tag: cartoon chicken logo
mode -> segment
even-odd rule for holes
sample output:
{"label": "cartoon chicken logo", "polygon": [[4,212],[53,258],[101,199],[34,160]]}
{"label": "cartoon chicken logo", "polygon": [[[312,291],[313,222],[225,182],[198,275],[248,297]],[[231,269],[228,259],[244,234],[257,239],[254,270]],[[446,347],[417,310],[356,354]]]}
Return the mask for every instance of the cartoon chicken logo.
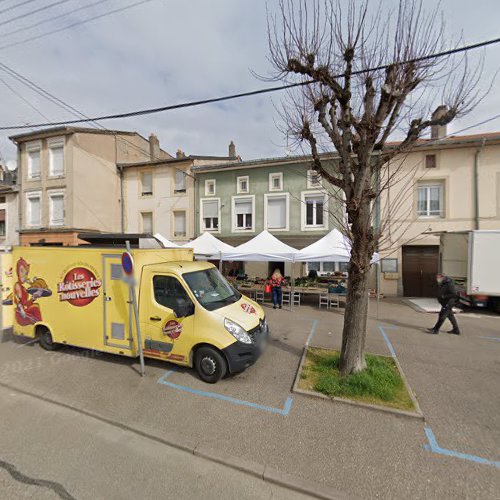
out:
{"label": "cartoon chicken logo", "polygon": [[39,305],[35,303],[38,298],[52,295],[52,291],[48,287],[44,279],[34,277],[30,280],[29,276],[30,264],[24,259],[20,257],[16,264],[17,281],[14,286],[13,300],[15,307],[15,315],[17,323],[22,326],[34,324],[42,320],[42,317]]}

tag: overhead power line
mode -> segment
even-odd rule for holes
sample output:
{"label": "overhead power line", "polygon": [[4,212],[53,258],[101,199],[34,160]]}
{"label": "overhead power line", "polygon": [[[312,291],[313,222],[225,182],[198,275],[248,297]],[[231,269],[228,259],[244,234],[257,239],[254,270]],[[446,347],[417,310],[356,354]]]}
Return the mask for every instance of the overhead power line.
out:
{"label": "overhead power line", "polygon": [[38,0],[26,0],[24,1],[9,7],[0,10],[0,14],[13,10],[22,6],[33,2]]}
{"label": "overhead power line", "polygon": [[28,12],[24,14],[16,16],[17,17],[10,18],[4,21],[0,22],[0,26],[11,23],[11,22],[31,16],[38,13],[49,9],[68,2],[74,0],[59,0],[57,1],[52,3],[34,10]]}
{"label": "overhead power line", "polygon": [[[108,11],[104,13],[96,15],[86,19],[81,20],[60,28],[24,39],[19,41],[0,46],[0,50],[20,45],[25,43],[43,38],[47,36],[61,32],[77,26],[82,25],[91,21],[106,17],[111,15],[117,13],[127,10],[140,5],[153,1],[154,0],[141,0],[141,1]],[[69,0],[62,0],[65,1],[71,1]]]}
{"label": "overhead power line", "polygon": [[[1,126],[0,130],[13,130],[29,128],[50,127],[61,125],[69,125],[73,124],[126,118],[151,114],[208,104],[279,91],[309,85],[317,82],[314,80],[307,81],[255,90],[219,97],[181,103],[154,108],[108,115],[64,121],[40,123],[28,126],[24,125]],[[351,75],[357,75],[386,69],[394,65],[408,64],[447,56],[468,51],[475,49],[500,43],[500,37],[497,38],[428,55],[399,62],[394,62],[370,68],[353,71]],[[342,74],[334,75],[333,78],[342,78],[346,74]]]}
{"label": "overhead power line", "polygon": [[44,19],[30,25],[19,28],[10,32],[0,33],[0,38],[4,38],[18,33],[26,31],[39,26],[62,18],[92,7],[97,6],[110,1],[111,0],[98,0],[96,2],[84,5],[75,9],[70,10],[59,15]]}

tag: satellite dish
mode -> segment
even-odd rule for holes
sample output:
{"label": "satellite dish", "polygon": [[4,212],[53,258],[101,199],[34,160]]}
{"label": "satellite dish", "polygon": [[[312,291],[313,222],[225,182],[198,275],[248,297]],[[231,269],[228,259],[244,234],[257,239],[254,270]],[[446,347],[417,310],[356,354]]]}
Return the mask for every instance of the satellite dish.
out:
{"label": "satellite dish", "polygon": [[17,168],[17,160],[8,160],[6,163],[6,167],[8,171],[15,171]]}

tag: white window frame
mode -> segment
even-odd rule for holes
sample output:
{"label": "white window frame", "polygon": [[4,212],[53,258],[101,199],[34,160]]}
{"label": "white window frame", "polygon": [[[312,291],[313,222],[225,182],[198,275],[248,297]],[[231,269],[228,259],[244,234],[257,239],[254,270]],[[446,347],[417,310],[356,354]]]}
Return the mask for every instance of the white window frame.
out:
{"label": "white window frame", "polygon": [[[323,180],[320,174],[316,171],[312,169],[308,169],[306,174],[307,180],[307,189],[319,189],[323,187],[323,183],[322,182]],[[313,174],[319,177],[319,181],[316,183],[313,182],[312,179]]]}
{"label": "white window frame", "polygon": [[[26,144],[26,150],[27,172],[27,180],[37,180],[41,179],[42,173],[42,145],[41,141],[31,142]],[[34,152],[39,151],[39,156],[40,172],[38,176],[33,176],[31,173],[31,167],[30,152]]]}
{"label": "white window frame", "polygon": [[[61,227],[65,226],[66,216],[66,198],[64,190],[48,190],[47,193],[49,205],[49,227]],[[63,218],[61,224],[53,224],[53,211],[52,198],[56,196],[63,196]]]}
{"label": "white window frame", "polygon": [[[445,218],[445,183],[438,180],[434,181],[430,181],[423,183],[417,183],[416,198],[415,204],[416,206],[416,216],[420,219],[440,219]],[[420,188],[428,188],[439,187],[439,195],[440,209],[438,215],[434,214],[429,214],[430,198],[428,195],[427,199],[427,214],[419,214],[418,209],[418,193]]]}
{"label": "white window frame", "polygon": [[[231,210],[232,228],[232,232],[237,233],[251,233],[255,232],[255,195],[242,195],[240,196],[232,196]],[[250,199],[252,203],[252,225],[250,229],[237,228],[237,215],[235,211],[236,209],[236,199]]]}
{"label": "white window frame", "polygon": [[[273,173],[269,173],[269,191],[272,192],[279,192],[283,191],[283,172],[277,172]],[[275,188],[274,186],[274,182],[273,182],[275,178],[279,178],[280,180],[280,184],[279,188]]]}
{"label": "white window frame", "polygon": [[[288,192],[281,192],[276,194],[266,193],[264,195],[264,229],[273,232],[282,232],[289,231],[290,221],[290,197]],[[286,200],[286,224],[285,228],[268,228],[268,199],[273,198],[283,198],[283,196]]]}
{"label": "white window frame", "polygon": [[[250,191],[249,176],[238,176],[237,179],[237,194],[248,194]],[[241,190],[240,182],[244,180],[246,180],[247,185],[247,189],[245,191]]]}
{"label": "white window frame", "polygon": [[[25,205],[26,209],[25,221],[26,227],[35,228],[42,227],[42,191],[31,191],[25,193],[26,199]],[[40,224],[31,224],[31,213],[29,200],[37,197],[40,201]]]}
{"label": "white window frame", "polygon": [[152,210],[141,210],[139,213],[139,223],[140,233],[144,235],[143,218],[143,214],[151,214],[151,223],[152,227],[151,230],[151,234],[155,233],[154,229],[155,227],[155,218],[154,211]]}
{"label": "white window frame", "polygon": [[[218,234],[221,232],[222,225],[221,214],[221,201],[220,197],[212,197],[208,198],[201,198],[200,201],[199,216],[200,230],[200,234],[206,231],[207,232]],[[206,229],[204,225],[203,210],[203,201],[217,201],[218,205],[218,229]]]}
{"label": "white window frame", "polygon": [[[59,178],[64,177],[65,173],[65,137],[60,137],[56,138],[52,138],[47,141],[49,161],[48,176],[50,178]],[[52,149],[59,148],[62,147],[63,153],[62,152],[63,158],[63,166],[62,173],[54,174],[52,169],[53,163]]]}
{"label": "white window frame", "polygon": [[[206,180],[205,181],[205,196],[215,196],[216,194],[216,180],[214,179],[208,179]],[[209,191],[209,187],[210,183],[213,183],[213,191],[211,194]]]}
{"label": "white window frame", "polygon": [[[187,210],[185,209],[174,209],[176,210],[172,210],[172,226],[173,230],[172,231],[173,239],[179,239],[184,240],[187,238],[188,230],[188,223]],[[185,234],[183,235],[177,235],[176,233],[175,218],[175,214],[178,213],[184,213],[185,221]]]}
{"label": "white window frame", "polygon": [[[305,191],[301,192],[301,231],[321,231],[328,230],[329,223],[328,200],[328,194],[323,190],[319,190],[315,191]],[[324,198],[323,219],[323,225],[319,226],[315,225],[313,226],[305,224],[307,220],[306,203],[306,198],[313,196],[320,196],[321,194]]]}
{"label": "white window frame", "polygon": [[[140,170],[139,173],[139,196],[142,198],[151,198],[154,194],[154,175],[153,170],[147,169],[149,170]],[[148,173],[151,174],[151,194],[144,194],[143,191],[143,175]]]}

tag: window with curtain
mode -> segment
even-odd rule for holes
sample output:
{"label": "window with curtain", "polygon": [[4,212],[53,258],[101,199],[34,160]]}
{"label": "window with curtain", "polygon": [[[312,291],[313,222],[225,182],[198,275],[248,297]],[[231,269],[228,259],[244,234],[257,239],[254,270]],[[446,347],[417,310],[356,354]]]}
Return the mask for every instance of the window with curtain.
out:
{"label": "window with curtain", "polygon": [[241,230],[252,230],[253,211],[253,207],[252,198],[241,198],[234,201],[235,213],[235,225],[236,229]]}
{"label": "window with curtain", "polygon": [[174,236],[177,237],[185,237],[187,229],[186,228],[186,212],[184,211],[175,211],[174,214]]}
{"label": "window with curtain", "polygon": [[64,175],[64,143],[62,142],[55,143],[49,144],[49,176],[53,177],[60,176]]}
{"label": "window with curtain", "polygon": [[180,170],[176,170],[175,173],[175,192],[178,193],[186,192],[186,177],[185,172],[184,172]]}
{"label": "window with curtain", "polygon": [[52,226],[60,226],[64,224],[64,194],[49,194],[49,214],[50,218],[49,223]]}
{"label": "window with curtain", "polygon": [[152,195],[153,193],[153,176],[152,172],[142,172],[141,175],[141,195],[144,196]]}
{"label": "window with curtain", "polygon": [[211,231],[217,230],[219,226],[219,204],[218,200],[202,200],[202,214],[203,226],[204,230]]}
{"label": "window with curtain", "polygon": [[40,154],[40,148],[31,148],[33,149],[28,149],[27,153],[28,159],[28,178],[33,179],[40,178],[41,173]]}
{"label": "window with curtain", "polygon": [[311,195],[305,197],[305,223],[306,227],[324,227],[324,209],[325,195]]}
{"label": "window with curtain", "polygon": [[285,196],[281,196],[277,197],[273,196],[267,198],[267,229],[287,229],[287,200]]}
{"label": "window with curtain", "polygon": [[438,184],[434,185],[429,185],[419,186],[417,190],[417,212],[418,216],[439,217],[443,216],[442,197],[442,185]]}
{"label": "window with curtain", "polygon": [[141,214],[142,222],[142,233],[153,233],[153,214],[150,212],[144,212]]}

